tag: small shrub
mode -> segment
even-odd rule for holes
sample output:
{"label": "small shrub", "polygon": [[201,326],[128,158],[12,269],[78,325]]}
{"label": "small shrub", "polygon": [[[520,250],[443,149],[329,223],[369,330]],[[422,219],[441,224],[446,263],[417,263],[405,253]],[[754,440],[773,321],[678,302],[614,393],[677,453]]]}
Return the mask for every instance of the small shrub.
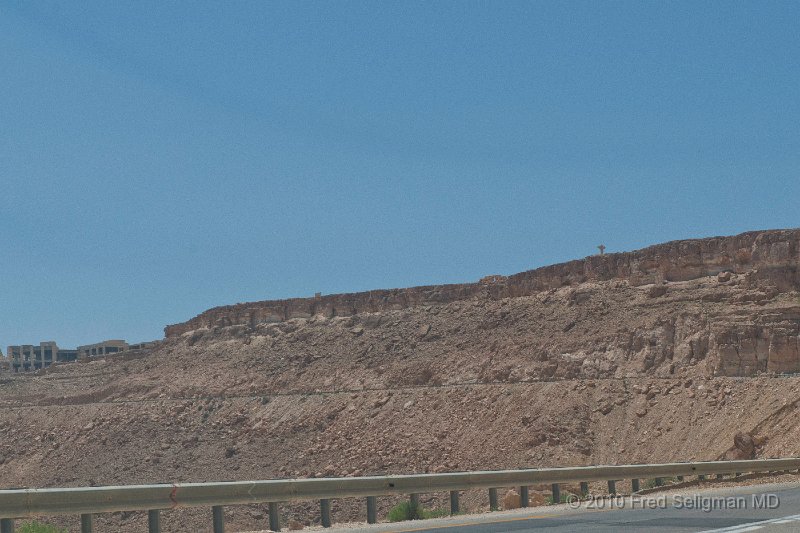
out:
{"label": "small shrub", "polygon": [[34,521],[30,522],[25,522],[17,529],[18,533],[68,533],[67,529],[58,528],[54,526],[48,524],[44,524]]}
{"label": "small shrub", "polygon": [[423,518],[422,514],[422,510],[420,506],[409,501],[404,501],[393,507],[389,512],[387,517],[390,522],[397,522],[411,520],[417,520]]}
{"label": "small shrub", "polygon": [[[560,496],[560,502],[558,503],[568,503],[568,497],[572,495],[565,493],[561,493]],[[546,497],[546,505],[554,505],[554,500],[552,495]]]}

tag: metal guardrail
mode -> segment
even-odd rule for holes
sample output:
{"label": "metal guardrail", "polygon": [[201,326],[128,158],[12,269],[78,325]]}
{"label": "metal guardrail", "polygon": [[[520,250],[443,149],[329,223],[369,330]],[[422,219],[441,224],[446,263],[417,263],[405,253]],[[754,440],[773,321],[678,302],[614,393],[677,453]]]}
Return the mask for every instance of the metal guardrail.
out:
{"label": "metal guardrail", "polygon": [[497,487],[519,487],[523,506],[527,505],[528,485],[552,484],[553,501],[560,501],[559,483],[580,482],[584,492],[589,481],[607,481],[610,492],[615,492],[615,480],[631,479],[634,492],[639,491],[639,479],[655,479],[658,486],[660,478],[785,471],[800,469],[800,458],[779,459],[554,468],[341,478],[322,478],[255,481],[65,488],[0,490],[0,533],[14,533],[14,519],[50,515],[81,514],[81,533],[92,532],[92,514],[121,511],[149,511],[149,533],[160,533],[160,511],[182,507],[212,506],[213,532],[224,532],[223,505],[269,503],[270,530],[280,531],[279,502],[320,499],[323,526],[330,527],[330,498],[366,497],[368,523],[376,523],[376,496],[410,494],[414,501],[419,493],[450,491],[452,513],[458,512],[458,492],[471,489],[489,489],[490,508],[497,509]]}

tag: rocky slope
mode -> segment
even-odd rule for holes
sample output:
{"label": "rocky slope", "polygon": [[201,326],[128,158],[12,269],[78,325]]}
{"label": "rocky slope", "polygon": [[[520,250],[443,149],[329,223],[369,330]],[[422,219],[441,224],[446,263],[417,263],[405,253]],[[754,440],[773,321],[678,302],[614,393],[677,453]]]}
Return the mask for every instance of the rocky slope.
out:
{"label": "rocky slope", "polygon": [[[739,236],[670,243],[627,254],[596,257],[476,284],[219,307],[168,331],[168,338],[153,351],[52,367],[46,373],[0,377],[0,487],[222,480],[800,455],[800,230],[754,232]],[[177,510],[164,514],[168,531],[205,531],[208,510]],[[230,508],[233,528],[256,529],[264,524],[263,506]],[[102,518],[108,528],[126,531],[142,527],[141,514],[117,514]],[[362,502],[338,501],[333,512],[337,521],[363,515]],[[307,524],[316,519],[313,502],[287,507],[287,515]],[[467,506],[485,506],[485,494],[467,497]],[[253,314],[275,305],[283,306],[278,316]],[[356,302],[344,313],[337,301]]]}

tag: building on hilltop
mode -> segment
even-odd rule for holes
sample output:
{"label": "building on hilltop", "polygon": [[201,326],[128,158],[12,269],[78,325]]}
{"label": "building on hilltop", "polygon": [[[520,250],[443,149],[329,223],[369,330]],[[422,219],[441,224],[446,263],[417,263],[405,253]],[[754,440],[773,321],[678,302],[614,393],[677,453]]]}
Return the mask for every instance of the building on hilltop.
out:
{"label": "building on hilltop", "polygon": [[34,371],[48,367],[56,362],[72,362],[79,359],[84,360],[97,356],[101,356],[134,350],[141,350],[150,348],[157,345],[160,341],[143,342],[129,345],[125,340],[108,340],[93,344],[80,346],[76,349],[60,349],[54,341],[42,342],[38,345],[24,345],[8,346],[6,361],[0,367],[0,371],[8,371],[14,373]]}
{"label": "building on hilltop", "polygon": [[67,362],[74,361],[78,358],[76,350],[64,349],[59,349],[55,341],[46,341],[36,345],[26,345],[8,346],[7,355],[10,372],[18,372],[33,371],[48,367],[55,362]]}
{"label": "building on hilltop", "polygon": [[137,350],[141,350],[151,348],[156,346],[161,342],[157,340],[155,341],[150,341],[137,343],[129,345],[128,350],[130,351]]}
{"label": "building on hilltop", "polygon": [[123,340],[108,340],[97,343],[83,346],[78,346],[77,351],[81,359],[84,359],[93,356],[112,354],[128,350],[129,346],[127,342]]}

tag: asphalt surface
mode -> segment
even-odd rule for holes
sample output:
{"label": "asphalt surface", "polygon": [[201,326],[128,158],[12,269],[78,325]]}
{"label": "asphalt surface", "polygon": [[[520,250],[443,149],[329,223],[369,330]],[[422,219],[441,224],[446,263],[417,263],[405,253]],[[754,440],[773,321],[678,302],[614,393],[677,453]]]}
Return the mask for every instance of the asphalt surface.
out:
{"label": "asphalt surface", "polygon": [[800,483],[712,489],[652,494],[635,498],[630,497],[600,500],[578,504],[553,506],[441,519],[341,528],[342,532],[400,533],[423,532],[450,533],[486,533],[544,531],[556,533],[582,531],[597,533],[634,531],[738,533],[752,531],[775,532],[800,532]]}

